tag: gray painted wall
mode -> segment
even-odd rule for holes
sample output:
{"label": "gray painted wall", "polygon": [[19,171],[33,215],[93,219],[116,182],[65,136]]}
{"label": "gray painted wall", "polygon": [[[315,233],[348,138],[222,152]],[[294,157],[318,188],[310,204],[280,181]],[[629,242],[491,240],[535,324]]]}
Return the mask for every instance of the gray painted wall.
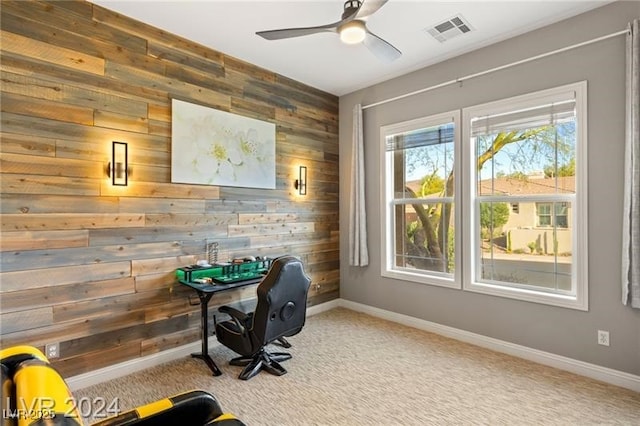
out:
{"label": "gray painted wall", "polygon": [[[625,29],[629,21],[640,16],[640,3],[632,0],[613,3],[559,23],[487,47],[344,96],[340,98],[341,297],[345,299],[625,372],[640,376],[640,311],[622,305],[620,282],[622,186],[623,176],[625,37],[620,36],[465,82],[462,86],[451,86],[366,110],[364,116],[366,187],[370,265],[364,268],[349,267],[348,262],[348,210],[349,206],[352,110],[356,103],[368,104],[446,81]],[[588,80],[589,228],[589,311],[585,312],[380,277],[381,256],[379,127],[388,124],[562,85],[583,80]],[[597,346],[597,329],[610,330],[611,347]]]}

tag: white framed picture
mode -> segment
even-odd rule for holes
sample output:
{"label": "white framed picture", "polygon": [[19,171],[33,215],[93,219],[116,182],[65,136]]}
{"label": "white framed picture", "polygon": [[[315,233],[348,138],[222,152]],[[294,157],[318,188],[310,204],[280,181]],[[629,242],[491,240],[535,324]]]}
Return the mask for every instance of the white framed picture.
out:
{"label": "white framed picture", "polygon": [[172,99],[171,183],[182,183],[274,189],[276,172],[275,161],[275,124],[175,99]]}

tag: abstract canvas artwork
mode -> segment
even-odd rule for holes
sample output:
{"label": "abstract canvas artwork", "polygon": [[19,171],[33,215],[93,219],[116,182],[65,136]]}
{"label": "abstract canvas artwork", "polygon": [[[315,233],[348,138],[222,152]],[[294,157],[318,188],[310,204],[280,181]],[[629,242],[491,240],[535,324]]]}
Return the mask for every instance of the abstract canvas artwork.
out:
{"label": "abstract canvas artwork", "polygon": [[183,183],[275,189],[275,124],[222,111],[207,107],[173,99],[172,104],[172,136],[171,179],[172,183]]}

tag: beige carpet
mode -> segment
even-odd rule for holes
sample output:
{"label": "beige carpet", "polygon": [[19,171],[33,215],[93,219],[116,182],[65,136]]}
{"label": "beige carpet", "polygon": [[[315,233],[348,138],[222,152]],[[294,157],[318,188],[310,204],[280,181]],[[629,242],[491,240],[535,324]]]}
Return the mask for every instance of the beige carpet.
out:
{"label": "beige carpet", "polygon": [[222,346],[211,349],[212,357],[225,373],[214,378],[202,361],[187,357],[122,378],[76,391],[76,398],[119,398],[123,410],[190,389],[198,388],[210,391],[218,398],[225,411],[232,412],[250,426],[311,425],[586,425],[592,424],[623,425],[640,425],[640,393],[634,392],[418,330],[341,308],[310,317],[301,333],[291,338],[293,358],[283,363],[289,374],[278,377],[263,372],[249,381],[237,380],[240,367],[229,366],[227,362],[235,354]]}

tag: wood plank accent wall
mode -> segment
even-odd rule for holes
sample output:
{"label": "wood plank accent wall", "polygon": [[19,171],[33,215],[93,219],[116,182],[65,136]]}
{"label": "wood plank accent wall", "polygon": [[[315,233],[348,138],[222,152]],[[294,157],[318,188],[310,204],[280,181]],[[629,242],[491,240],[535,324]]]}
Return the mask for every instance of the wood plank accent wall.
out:
{"label": "wood plank accent wall", "polygon": [[[245,255],[274,256],[288,253],[301,257],[313,282],[308,301],[312,305],[339,297],[338,196],[338,101],[336,97],[84,1],[1,1],[1,200],[0,345],[31,344],[43,349],[46,343],[60,342],[61,358],[52,363],[68,377],[199,340],[199,308],[189,302],[195,294],[175,282],[175,269],[204,258],[206,242],[219,242],[221,260]],[[172,97],[275,123],[276,129],[277,189],[271,190],[177,184],[170,183]],[[112,140],[128,142],[132,173],[129,187],[112,187],[105,173]],[[254,286],[215,297],[211,306],[251,300],[256,292]],[[308,196],[296,196],[293,186],[299,164],[308,166]]]}

